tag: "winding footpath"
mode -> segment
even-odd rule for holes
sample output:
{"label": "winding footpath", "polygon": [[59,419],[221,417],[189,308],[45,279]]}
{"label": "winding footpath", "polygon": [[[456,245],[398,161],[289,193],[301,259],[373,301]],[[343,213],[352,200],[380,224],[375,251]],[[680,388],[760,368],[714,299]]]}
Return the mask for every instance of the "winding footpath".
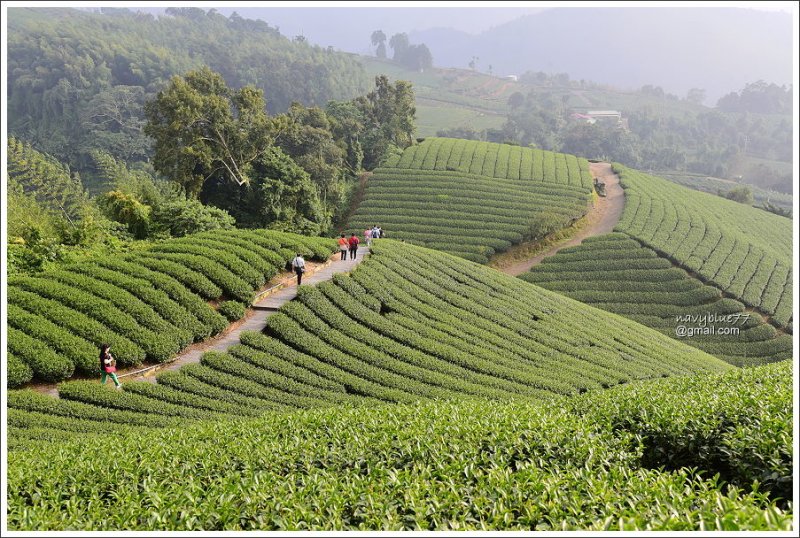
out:
{"label": "winding footpath", "polygon": [[574,236],[533,257],[511,265],[501,269],[502,272],[513,276],[517,276],[526,272],[546,258],[554,255],[564,248],[579,245],[585,238],[611,233],[619,221],[625,204],[624,192],[619,183],[619,177],[613,171],[610,163],[600,162],[602,163],[590,163],[590,169],[592,176],[605,184],[606,197],[598,197],[592,209],[586,215],[587,225]]}
{"label": "winding footpath", "polygon": [[[294,299],[297,295],[296,277],[291,273],[285,273],[277,277],[281,280],[265,290],[259,293],[244,318],[233,323],[219,335],[191,345],[176,355],[168,362],[126,372],[121,372],[118,376],[122,382],[141,381],[156,382],[156,374],[166,371],[177,370],[185,365],[199,362],[203,354],[208,351],[226,352],[232,346],[240,343],[240,333],[244,331],[262,331],[266,326],[267,319],[286,303]],[[360,246],[355,260],[341,260],[338,251],[327,262],[320,264],[306,263],[312,270],[304,275],[302,285],[314,285],[331,279],[335,274],[350,272],[370,253],[368,247]],[[45,383],[30,387],[38,391],[58,398],[57,384]]]}

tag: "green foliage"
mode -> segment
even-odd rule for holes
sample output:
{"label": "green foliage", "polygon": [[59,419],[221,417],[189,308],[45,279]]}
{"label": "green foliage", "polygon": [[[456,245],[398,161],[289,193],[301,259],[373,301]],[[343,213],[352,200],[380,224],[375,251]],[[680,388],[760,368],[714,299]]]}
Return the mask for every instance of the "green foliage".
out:
{"label": "green foliage", "polygon": [[[537,403],[470,400],[391,406],[343,406],[219,422],[214,420],[159,431],[133,430],[105,422],[114,433],[114,458],[108,458],[109,438],[94,433],[72,442],[68,431],[48,444],[38,441],[28,450],[11,450],[8,465],[8,523],[10,529],[265,530],[554,530],[791,530],[792,506],[776,500],[791,490],[792,453],[791,368],[789,362],[762,368],[633,384],[572,398]],[[154,424],[172,418],[177,406],[143,397],[167,395],[156,387],[140,385],[130,395],[109,389],[85,392],[115,409],[86,416],[87,405],[74,401],[59,401],[26,391],[12,394],[8,402],[12,409],[80,418],[81,429],[91,420]],[[185,424],[199,411],[208,416],[225,405],[195,398],[179,420]],[[13,435],[27,434],[29,439],[40,434],[15,410]],[[69,384],[70,395],[82,398],[87,385]],[[106,510],[97,512],[95,499],[105,499]],[[62,491],[82,491],[81,495],[63,498]],[[128,410],[151,405],[149,414]],[[141,476],[149,477],[143,490]]]}
{"label": "green foliage", "polygon": [[[523,275],[522,279],[610,312],[620,314],[738,366],[750,366],[787,359],[792,356],[792,338],[788,335],[780,335],[756,313],[746,312],[743,303],[722,298],[718,289],[704,284],[649,248],[643,246],[626,235],[617,233],[585,239],[580,246],[563,249]],[[739,334],[677,334],[681,327],[711,327],[722,330],[734,329]],[[728,321],[715,322],[714,318],[725,319],[729,315]]]}
{"label": "green foliage", "polygon": [[128,232],[132,234],[136,239],[144,239],[149,233],[151,206],[144,205],[135,198],[119,191],[109,191],[103,195],[99,201],[100,207],[114,220],[126,225]]}
{"label": "green foliage", "polygon": [[722,481],[734,484],[745,490],[756,485],[760,491],[769,492],[773,499],[781,499],[783,505],[792,500],[792,405],[787,395],[791,394],[791,360],[767,367],[749,368],[710,378],[690,376],[630,386],[621,390],[625,398],[615,390],[569,401],[568,408],[590,420],[602,428],[634,434],[642,449],[641,464],[646,467],[673,470],[696,468],[709,478],[718,472]]}
{"label": "green foliage", "polygon": [[249,184],[237,185],[227,182],[208,182],[202,194],[203,200],[225,210],[233,216],[239,226],[253,228],[263,228],[267,227],[278,230],[303,234],[316,235],[328,229],[329,221],[325,214],[316,189],[308,173],[278,148],[270,147],[257,158],[252,167],[253,179]]}
{"label": "green foliage", "polygon": [[724,197],[730,200],[736,201],[736,202],[749,205],[753,205],[753,196],[752,189],[747,186],[739,186],[732,189],[731,188],[728,192],[724,193]]}
{"label": "green foliage", "polygon": [[792,94],[791,87],[779,86],[773,83],[768,84],[762,80],[748,84],[739,92],[732,92],[719,99],[717,103],[717,109],[728,111],[773,114],[791,114],[792,108]]}
{"label": "green foliage", "polygon": [[235,321],[244,317],[246,313],[247,305],[236,301],[224,301],[219,304],[218,311],[230,321]]}
{"label": "green foliage", "polygon": [[262,92],[251,85],[234,92],[227,86],[222,76],[207,67],[188,72],[185,76],[174,76],[167,87],[144,106],[147,122],[143,132],[154,139],[155,155],[153,160],[155,169],[183,187],[189,195],[196,196],[208,180],[246,186],[252,179],[252,164],[271,144],[277,126],[267,116]]}
{"label": "green foliage", "polygon": [[24,362],[9,350],[6,355],[7,376],[6,385],[9,388],[15,388],[31,380],[33,376],[33,371],[29,365]]}
{"label": "green foliage", "polygon": [[78,177],[71,174],[68,168],[51,157],[35,150],[32,146],[10,136],[7,143],[8,157],[8,179],[12,185],[19,185],[22,192],[33,195],[40,206],[59,215],[71,223],[79,218],[88,203],[88,198]]}
{"label": "green foliage", "polygon": [[404,149],[413,144],[415,127],[415,98],[411,82],[399,80],[392,84],[385,75],[375,76],[375,89],[366,95],[353,100],[360,113],[364,130],[360,137],[364,153],[364,169],[373,170],[381,162],[391,144]]}
{"label": "green foliage", "polygon": [[196,199],[188,199],[177,198],[164,201],[154,207],[151,217],[151,226],[153,233],[167,234],[173,237],[178,237],[212,230],[229,229],[233,228],[235,220],[227,211],[216,207],[204,205]]}

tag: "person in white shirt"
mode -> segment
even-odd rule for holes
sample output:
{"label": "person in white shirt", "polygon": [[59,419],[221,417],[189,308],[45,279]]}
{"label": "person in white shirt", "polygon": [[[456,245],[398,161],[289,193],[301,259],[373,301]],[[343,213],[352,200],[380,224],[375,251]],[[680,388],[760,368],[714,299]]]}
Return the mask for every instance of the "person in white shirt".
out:
{"label": "person in white shirt", "polygon": [[297,253],[296,257],[292,260],[291,265],[297,276],[297,283],[298,287],[301,284],[302,276],[305,271],[305,262],[301,254]]}

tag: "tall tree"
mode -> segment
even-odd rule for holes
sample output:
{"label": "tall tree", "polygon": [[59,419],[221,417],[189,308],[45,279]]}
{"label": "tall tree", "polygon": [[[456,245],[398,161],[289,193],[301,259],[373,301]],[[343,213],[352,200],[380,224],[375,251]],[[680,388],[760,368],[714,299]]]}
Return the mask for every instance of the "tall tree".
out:
{"label": "tall tree", "polygon": [[377,46],[376,53],[377,58],[386,59],[386,48],[385,43],[387,38],[385,34],[382,30],[375,30],[371,35],[371,41],[373,46]]}
{"label": "tall tree", "polygon": [[177,76],[172,78],[168,87],[157,94],[156,98],[145,105],[147,122],[144,132],[155,140],[154,166],[157,171],[183,186],[189,196],[197,196],[205,182],[215,176],[239,185],[247,184],[251,180],[252,164],[272,143],[278,128],[277,123],[267,116],[262,92],[251,86],[246,86],[237,91],[231,90],[220,75],[203,66],[200,70],[188,72],[185,77]]}
{"label": "tall tree", "polygon": [[357,98],[355,102],[364,118],[365,127],[362,139],[364,152],[364,168],[371,169],[376,167],[392,145],[402,148],[412,145],[415,128],[415,100],[411,82],[399,80],[392,84],[384,74],[375,78],[375,89],[365,96]]}
{"label": "tall tree", "polygon": [[389,45],[393,50],[393,59],[396,61],[401,61],[409,47],[409,39],[407,34],[403,33],[399,33],[392,36],[389,41]]}

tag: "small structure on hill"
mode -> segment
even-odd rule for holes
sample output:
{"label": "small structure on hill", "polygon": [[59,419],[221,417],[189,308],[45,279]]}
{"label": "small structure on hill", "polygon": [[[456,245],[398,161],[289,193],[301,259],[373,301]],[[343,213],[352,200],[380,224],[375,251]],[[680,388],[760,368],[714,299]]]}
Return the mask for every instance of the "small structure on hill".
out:
{"label": "small structure on hill", "polygon": [[590,110],[583,112],[574,112],[571,116],[573,119],[582,120],[589,124],[594,124],[600,121],[607,121],[614,122],[617,126],[626,127],[627,122],[627,118],[623,119],[621,111],[615,110]]}

